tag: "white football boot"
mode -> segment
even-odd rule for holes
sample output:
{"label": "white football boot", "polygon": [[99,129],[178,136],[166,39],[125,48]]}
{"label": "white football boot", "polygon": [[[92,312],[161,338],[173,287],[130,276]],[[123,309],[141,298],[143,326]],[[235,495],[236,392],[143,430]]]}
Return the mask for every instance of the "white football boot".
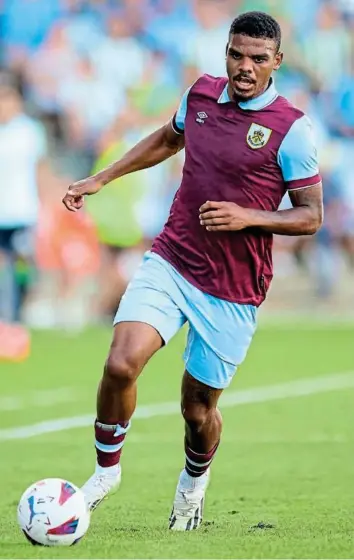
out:
{"label": "white football boot", "polygon": [[110,494],[114,494],[119,488],[121,481],[121,469],[120,466],[118,472],[110,472],[107,468],[107,472],[96,471],[81,488],[85,496],[86,505],[90,511],[95,510],[100,503]]}
{"label": "white football boot", "polygon": [[189,531],[198,529],[202,522],[205,493],[209,482],[210,474],[210,469],[208,469],[205,474],[200,477],[194,479],[188,475],[185,471],[181,473],[177,487],[173,507],[169,521],[169,529],[176,531]]}

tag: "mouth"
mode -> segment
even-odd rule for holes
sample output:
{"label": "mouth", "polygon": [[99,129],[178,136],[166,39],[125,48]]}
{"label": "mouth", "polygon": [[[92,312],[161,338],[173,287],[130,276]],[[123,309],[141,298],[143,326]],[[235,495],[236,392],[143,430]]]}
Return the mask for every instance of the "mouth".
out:
{"label": "mouth", "polygon": [[234,80],[234,84],[237,89],[237,90],[246,92],[252,89],[255,85],[254,81],[247,77],[239,77]]}

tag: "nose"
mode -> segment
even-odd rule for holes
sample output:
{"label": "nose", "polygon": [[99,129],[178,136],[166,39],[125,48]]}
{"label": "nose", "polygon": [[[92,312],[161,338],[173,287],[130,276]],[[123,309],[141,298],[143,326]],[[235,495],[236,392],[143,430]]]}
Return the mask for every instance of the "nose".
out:
{"label": "nose", "polygon": [[249,74],[251,74],[253,70],[253,62],[251,58],[249,57],[243,57],[240,62],[238,69],[240,73]]}

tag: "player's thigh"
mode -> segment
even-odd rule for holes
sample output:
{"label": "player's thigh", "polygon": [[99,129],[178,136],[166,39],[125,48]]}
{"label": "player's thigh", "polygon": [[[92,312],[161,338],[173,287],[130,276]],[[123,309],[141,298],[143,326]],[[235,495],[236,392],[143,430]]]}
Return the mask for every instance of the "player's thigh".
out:
{"label": "player's thigh", "polygon": [[131,321],[118,323],[114,328],[113,338],[106,364],[106,371],[111,375],[119,377],[127,377],[135,379],[152,356],[160,349],[163,344],[163,340],[154,327],[144,323]]}

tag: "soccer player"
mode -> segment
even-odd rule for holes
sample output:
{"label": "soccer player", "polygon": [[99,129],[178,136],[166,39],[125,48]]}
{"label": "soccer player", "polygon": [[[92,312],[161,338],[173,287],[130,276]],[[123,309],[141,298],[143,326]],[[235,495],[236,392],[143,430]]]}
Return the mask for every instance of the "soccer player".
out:
{"label": "soccer player", "polygon": [[[278,94],[271,76],[280,66],[284,55],[280,51],[281,31],[278,23],[266,13],[250,12],[239,16],[232,22],[226,50],[226,63],[228,79],[203,75],[185,92],[178,109],[170,122],[140,142],[121,159],[97,174],[70,186],[63,201],[69,210],[76,211],[83,206],[84,196],[96,193],[111,181],[129,173],[156,165],[185,148],[185,162],[181,185],[175,197],[167,223],[143,261],[122,299],[115,319],[113,340],[98,391],[95,431],[97,459],[96,471],[83,487],[90,508],[94,509],[105,496],[121,482],[120,456],[136,405],[137,380],[146,363],[187,322],[189,327],[181,394],[181,409],[185,422],[185,467],[180,474],[169,524],[169,529],[184,531],[198,529],[202,520],[204,499],[212,461],[218,449],[222,427],[222,417],[217,407],[220,394],[230,383],[237,367],[244,360],[256,328],[257,309],[265,298],[272,276],[272,235],[312,235],[319,229],[322,221],[322,187],[309,120],[303,113]],[[279,212],[280,201],[288,190],[294,208]]]}

